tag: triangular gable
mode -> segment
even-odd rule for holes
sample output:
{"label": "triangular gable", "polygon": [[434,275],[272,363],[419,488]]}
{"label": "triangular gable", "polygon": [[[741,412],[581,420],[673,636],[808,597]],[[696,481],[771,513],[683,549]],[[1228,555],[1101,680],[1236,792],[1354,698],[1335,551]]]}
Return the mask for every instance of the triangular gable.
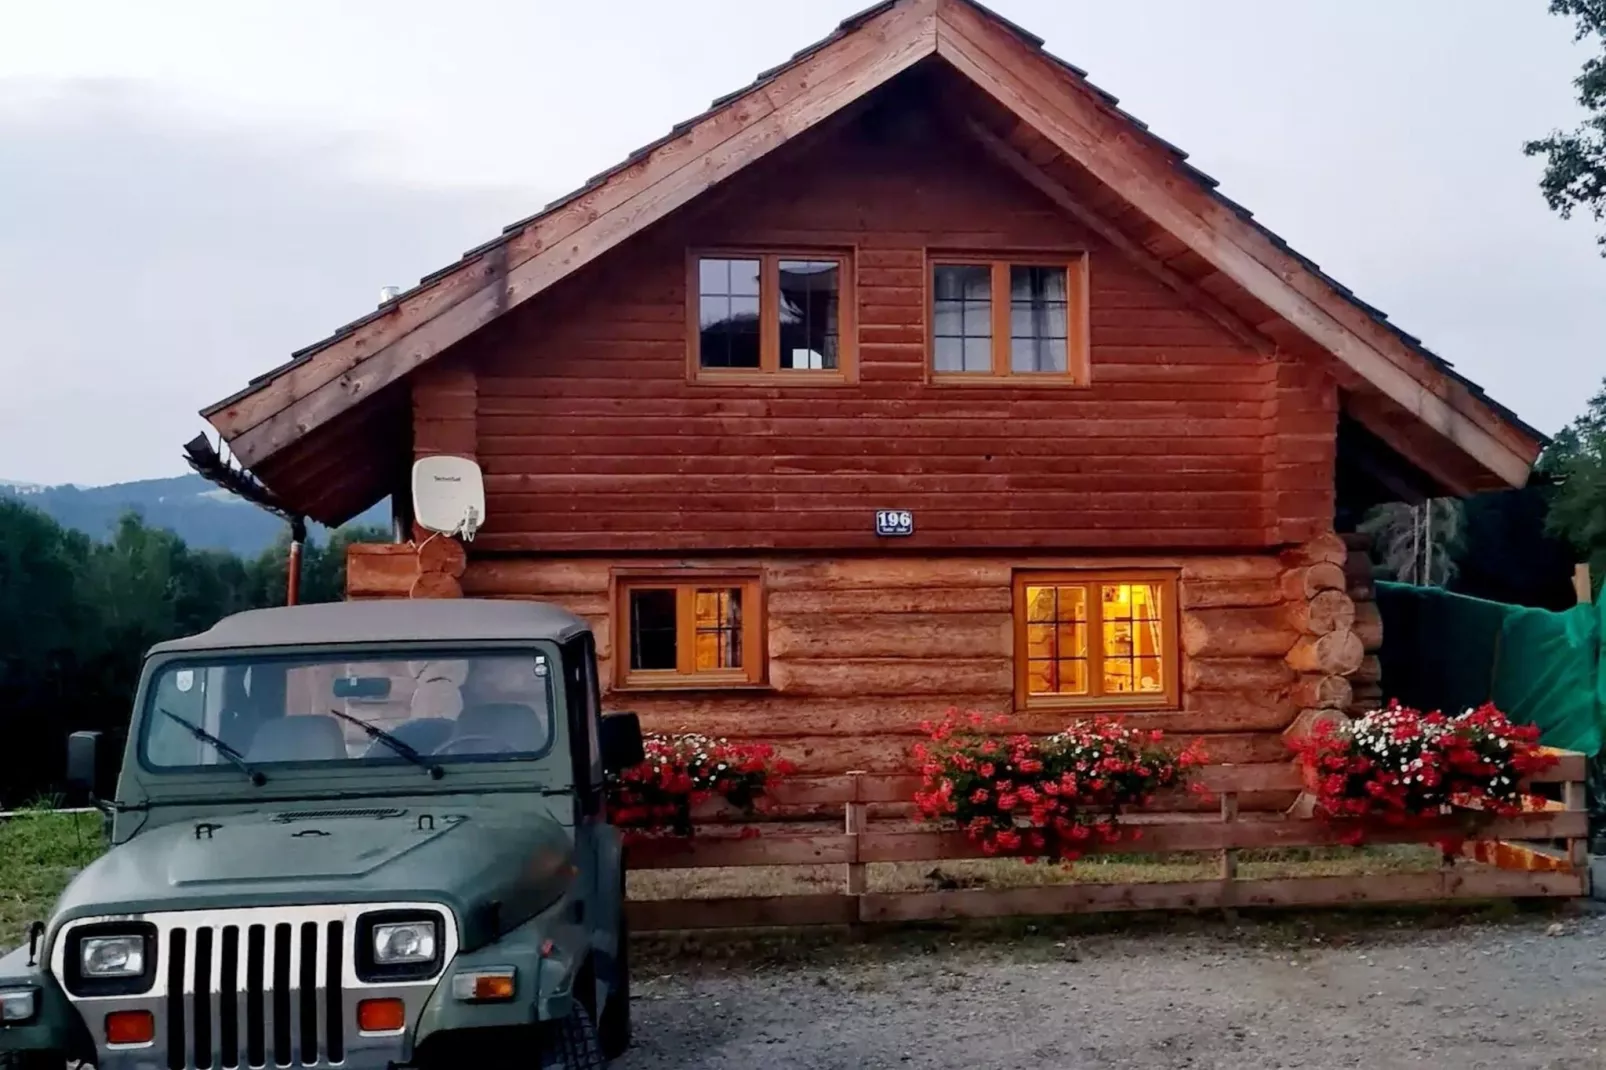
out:
{"label": "triangular gable", "polygon": [[[1187,165],[1183,153],[1148,132],[1078,70],[1042,51],[1041,41],[970,0],[889,0],[844,21],[835,32],[592,181],[441,272],[203,413],[247,467],[273,467],[330,433],[330,422],[402,379],[431,358],[678,209],[780,146],[823,123],[923,60],[940,59],[1015,119],[1021,129],[1072,162],[1178,240],[1257,307],[1267,309],[1304,342],[1334,357],[1346,373],[1465,455],[1491,482],[1522,486],[1544,439],[1259,225],[1242,209],[1213,192],[1213,181]],[[973,134],[1009,155],[999,136],[974,123]]]}

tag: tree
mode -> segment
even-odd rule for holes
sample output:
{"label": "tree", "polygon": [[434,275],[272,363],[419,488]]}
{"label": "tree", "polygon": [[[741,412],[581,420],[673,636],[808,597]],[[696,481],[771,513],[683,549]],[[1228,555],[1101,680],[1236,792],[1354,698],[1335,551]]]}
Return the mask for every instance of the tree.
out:
{"label": "tree", "polygon": [[[352,543],[389,542],[389,533],[379,527],[352,527],[333,531],[326,542],[310,541],[303,546],[301,596],[302,603],[341,601],[345,595],[345,562],[347,549]],[[258,605],[283,605],[286,599],[290,535],[287,529],[269,549],[265,550],[250,566],[254,582],[254,592]]]}
{"label": "tree", "polygon": [[1601,388],[1589,401],[1585,411],[1556,436],[1541,458],[1538,468],[1556,482],[1547,522],[1551,530],[1568,541],[1589,565],[1595,589],[1599,591],[1606,576],[1606,379]]}
{"label": "tree", "polygon": [[1454,499],[1431,499],[1419,505],[1389,503],[1372,510],[1357,528],[1373,539],[1373,556],[1382,577],[1405,583],[1428,586],[1444,586],[1454,577],[1457,568],[1455,551],[1458,544],[1462,516],[1460,503]]}
{"label": "tree", "polygon": [[[173,531],[148,526],[136,512],[122,516],[108,540],[96,543],[19,501],[0,498],[0,740],[0,808],[59,790],[67,733],[94,729],[116,735],[125,730],[144,652],[156,642],[204,630],[230,612],[284,603],[287,545],[271,550],[248,562],[228,552],[190,549]],[[353,541],[384,540],[384,533],[372,528],[336,531],[326,542],[306,546],[303,590],[306,601],[331,601],[343,598],[345,549]]]}
{"label": "tree", "polygon": [[60,694],[61,685],[69,673],[71,655],[87,623],[75,598],[89,548],[88,540],[62,529],[55,521],[17,501],[0,498],[0,710],[35,706]]}
{"label": "tree", "polygon": [[[1589,58],[1573,84],[1578,91],[1578,101],[1589,114],[1573,132],[1554,131],[1547,137],[1525,143],[1524,152],[1530,156],[1545,156],[1547,163],[1540,187],[1549,206],[1564,218],[1570,218],[1574,210],[1583,208],[1598,221],[1606,217],[1606,0],[1550,0],[1549,12],[1576,20],[1575,41],[1591,39],[1602,48],[1602,55]],[[1602,247],[1602,255],[1606,255],[1606,233],[1598,239]]]}

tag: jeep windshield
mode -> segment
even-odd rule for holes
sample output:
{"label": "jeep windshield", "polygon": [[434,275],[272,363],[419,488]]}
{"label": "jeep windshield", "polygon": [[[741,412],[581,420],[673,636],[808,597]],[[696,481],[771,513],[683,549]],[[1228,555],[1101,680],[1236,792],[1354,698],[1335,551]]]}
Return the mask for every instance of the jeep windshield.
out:
{"label": "jeep windshield", "polygon": [[167,663],[151,681],[140,739],[140,760],[151,770],[193,770],[207,768],[265,770],[288,766],[391,766],[413,764],[432,770],[468,763],[540,758],[552,747],[554,728],[549,662],[542,654],[498,652],[417,658],[339,655],[241,655]]}

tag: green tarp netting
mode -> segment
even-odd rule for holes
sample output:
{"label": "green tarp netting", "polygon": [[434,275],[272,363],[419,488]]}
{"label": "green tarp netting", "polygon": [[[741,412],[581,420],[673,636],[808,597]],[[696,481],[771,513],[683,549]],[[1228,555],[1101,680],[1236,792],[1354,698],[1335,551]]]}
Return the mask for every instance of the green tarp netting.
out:
{"label": "green tarp netting", "polygon": [[1606,629],[1606,604],[1585,604],[1560,612],[1501,604],[1431,588],[1383,582],[1377,583],[1377,600],[1383,620],[1383,693],[1415,708],[1455,712],[1491,700],[1515,722],[1538,725],[1544,744],[1596,756],[1606,734],[1606,657],[1602,650]]}

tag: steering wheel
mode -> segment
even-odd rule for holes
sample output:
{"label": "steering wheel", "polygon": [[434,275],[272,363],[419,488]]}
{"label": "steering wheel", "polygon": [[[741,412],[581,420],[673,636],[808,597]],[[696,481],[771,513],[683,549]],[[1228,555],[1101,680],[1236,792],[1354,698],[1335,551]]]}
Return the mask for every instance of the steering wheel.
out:
{"label": "steering wheel", "polygon": [[468,753],[481,754],[506,754],[515,753],[515,748],[506,742],[494,736],[473,734],[454,737],[435,749],[432,753],[436,755],[446,755],[464,752],[466,744],[476,744],[477,746],[466,748]]}

